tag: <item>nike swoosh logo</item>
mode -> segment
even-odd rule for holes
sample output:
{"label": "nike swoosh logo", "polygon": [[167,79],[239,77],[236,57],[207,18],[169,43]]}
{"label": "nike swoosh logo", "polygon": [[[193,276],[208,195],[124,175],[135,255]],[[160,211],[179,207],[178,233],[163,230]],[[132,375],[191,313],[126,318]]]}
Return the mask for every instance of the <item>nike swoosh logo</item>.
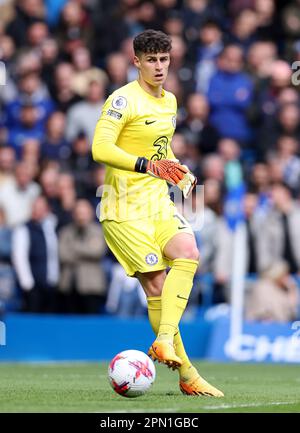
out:
{"label": "nike swoosh logo", "polygon": [[179,230],[188,228],[185,226],[182,227],[178,227]]}
{"label": "nike swoosh logo", "polygon": [[188,298],[183,297],[179,295],[177,295],[177,298],[181,299],[188,300]]}
{"label": "nike swoosh logo", "polygon": [[156,122],[156,120],[152,121],[150,121],[146,120],[145,123],[147,125],[149,125],[155,122]]}

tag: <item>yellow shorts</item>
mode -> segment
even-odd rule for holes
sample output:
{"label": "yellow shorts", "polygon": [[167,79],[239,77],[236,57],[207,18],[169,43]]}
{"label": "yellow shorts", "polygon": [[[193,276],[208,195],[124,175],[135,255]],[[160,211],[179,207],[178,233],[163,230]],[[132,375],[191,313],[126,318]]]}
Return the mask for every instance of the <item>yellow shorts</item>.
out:
{"label": "yellow shorts", "polygon": [[163,256],[163,250],[168,241],[174,236],[179,233],[188,233],[193,234],[192,228],[185,218],[179,214],[175,210],[173,215],[167,219],[160,214],[154,215],[153,220],[148,217],[143,219],[120,222],[109,220],[102,221],[103,233],[108,246],[124,269],[129,276],[134,276],[136,272],[143,273],[166,269],[170,264],[167,258]]}

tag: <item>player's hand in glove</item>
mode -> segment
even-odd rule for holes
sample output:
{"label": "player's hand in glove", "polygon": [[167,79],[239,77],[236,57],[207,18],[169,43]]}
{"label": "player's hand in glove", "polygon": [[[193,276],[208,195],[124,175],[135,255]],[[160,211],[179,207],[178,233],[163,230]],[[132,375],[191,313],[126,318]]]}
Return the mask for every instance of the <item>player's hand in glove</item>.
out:
{"label": "player's hand in glove", "polygon": [[149,160],[146,158],[141,157],[137,159],[135,171],[142,173],[146,173],[150,175],[164,180],[171,184],[178,186],[183,192],[185,198],[187,198],[196,184],[198,180],[196,178],[189,170],[186,165],[182,165],[177,161],[165,159],[153,161]]}

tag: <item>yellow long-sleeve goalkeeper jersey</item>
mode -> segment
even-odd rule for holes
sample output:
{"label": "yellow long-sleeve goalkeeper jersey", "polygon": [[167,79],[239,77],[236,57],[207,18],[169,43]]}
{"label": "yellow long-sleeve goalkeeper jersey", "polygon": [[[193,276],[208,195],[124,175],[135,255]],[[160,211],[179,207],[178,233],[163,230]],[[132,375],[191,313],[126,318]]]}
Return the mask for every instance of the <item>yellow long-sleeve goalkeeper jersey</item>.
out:
{"label": "yellow long-sleeve goalkeeper jersey", "polygon": [[121,222],[122,221],[138,219],[153,215],[162,211],[169,212],[173,206],[168,193],[167,183],[163,180],[145,174],[134,172],[137,157],[145,157],[152,160],[169,159],[175,159],[170,145],[176,124],[176,114],[177,106],[175,96],[171,93],[163,90],[161,98],[157,98],[147,93],[137,81],[133,81],[111,94],[105,103],[99,120],[96,126],[92,149],[93,157],[95,161],[106,164],[105,186],[102,195],[100,214],[100,221],[107,219]]}

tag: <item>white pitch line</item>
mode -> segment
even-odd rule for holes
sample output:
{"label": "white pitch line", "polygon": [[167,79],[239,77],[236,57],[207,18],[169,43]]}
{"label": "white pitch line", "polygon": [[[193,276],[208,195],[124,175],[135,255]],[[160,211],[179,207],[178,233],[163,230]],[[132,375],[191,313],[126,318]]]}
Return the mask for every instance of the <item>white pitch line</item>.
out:
{"label": "white pitch line", "polygon": [[[127,410],[119,410],[103,412],[93,412],[96,413],[157,413],[158,409],[156,408],[148,408],[146,409]],[[171,408],[159,409],[159,412],[164,413],[172,413],[176,411],[176,408],[172,407],[174,408]]]}
{"label": "white pitch line", "polygon": [[270,406],[287,405],[299,403],[295,401],[293,402],[289,401],[291,402],[280,402],[260,403],[253,403],[237,405],[222,404],[218,406],[202,406],[201,409],[215,410],[220,409],[230,409],[234,408],[251,407],[259,407]]}

